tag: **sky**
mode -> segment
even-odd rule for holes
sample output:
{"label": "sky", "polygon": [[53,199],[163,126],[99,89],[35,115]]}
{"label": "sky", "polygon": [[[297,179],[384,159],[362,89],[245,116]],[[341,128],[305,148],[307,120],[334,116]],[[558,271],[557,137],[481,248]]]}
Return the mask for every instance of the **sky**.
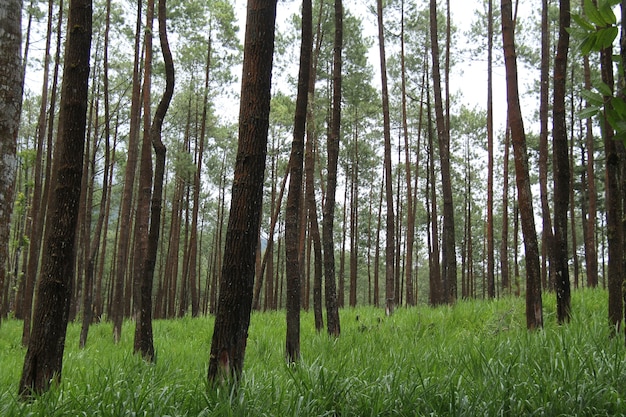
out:
{"label": "sky", "polygon": [[[453,70],[451,77],[451,94],[461,95],[461,102],[469,107],[486,108],[487,65],[485,57],[476,57],[476,59],[459,63]],[[506,121],[506,88],[504,72],[504,68],[494,66],[493,80],[494,96],[494,128],[503,132]],[[451,16],[454,25],[458,27],[460,36],[470,28],[476,10],[481,7],[482,0],[450,0]],[[344,7],[356,14],[362,12],[364,29],[367,34],[377,37],[377,24],[374,18],[365,11],[369,5],[375,6],[375,0],[344,0]],[[285,25],[291,15],[299,12],[301,3],[297,0],[279,0],[277,11],[277,23],[278,27]],[[379,86],[380,80],[380,65],[378,47],[375,43],[369,55],[370,62],[375,72],[374,82]],[[538,70],[520,67],[520,89],[524,90],[526,85],[532,82],[533,78],[538,77]],[[246,1],[238,0],[236,4],[237,12],[240,22],[242,45],[244,36]],[[519,17],[528,16],[538,0],[520,0],[519,11]],[[457,44],[459,48],[463,48],[467,44],[462,37]],[[494,11],[500,7],[500,1],[493,0]],[[524,109],[530,110],[535,103],[527,103]],[[528,121],[532,112],[526,111],[524,116]],[[496,37],[494,49],[501,48]]]}

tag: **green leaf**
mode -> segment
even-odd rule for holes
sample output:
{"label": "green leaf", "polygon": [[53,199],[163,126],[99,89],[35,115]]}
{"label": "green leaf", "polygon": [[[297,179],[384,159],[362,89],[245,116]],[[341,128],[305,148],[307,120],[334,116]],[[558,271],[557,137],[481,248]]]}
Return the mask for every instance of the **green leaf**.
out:
{"label": "green leaf", "polygon": [[598,8],[598,12],[603,20],[605,21],[607,25],[614,25],[618,22],[617,21],[616,17],[612,9],[612,5],[608,2],[601,2]]}
{"label": "green leaf", "polygon": [[612,108],[616,111],[617,114],[621,119],[626,120],[626,101],[625,103],[623,99],[617,97],[613,97],[611,100],[611,104]]}
{"label": "green leaf", "polygon": [[582,54],[585,55],[589,55],[592,50],[594,50],[595,41],[596,35],[595,37],[595,33],[594,33],[590,35],[586,36],[580,45],[580,49]]}
{"label": "green leaf", "polygon": [[604,96],[606,97],[614,95],[613,94],[613,92],[611,88],[605,83],[600,81],[601,82],[598,82],[594,85],[597,90]]}
{"label": "green leaf", "polygon": [[583,90],[581,91],[581,95],[587,102],[587,103],[596,107],[600,107],[603,106],[604,102],[604,97],[600,94],[594,91],[588,90]]}
{"label": "green leaf", "polygon": [[601,109],[600,107],[592,106],[591,106],[581,110],[578,114],[578,119],[583,120],[594,117],[600,113]]}
{"label": "green leaf", "polygon": [[586,31],[594,31],[596,30],[595,26],[590,23],[585,19],[579,15],[577,14],[572,14],[571,17],[574,22],[575,23],[582,29]]}
{"label": "green leaf", "polygon": [[598,30],[595,45],[596,50],[601,50],[610,47],[613,43],[618,34],[618,28],[614,26],[609,26],[611,27],[603,28]]}
{"label": "green leaf", "polygon": [[590,22],[598,26],[603,27],[607,24],[595,5],[593,3],[591,0],[584,0],[584,12]]}

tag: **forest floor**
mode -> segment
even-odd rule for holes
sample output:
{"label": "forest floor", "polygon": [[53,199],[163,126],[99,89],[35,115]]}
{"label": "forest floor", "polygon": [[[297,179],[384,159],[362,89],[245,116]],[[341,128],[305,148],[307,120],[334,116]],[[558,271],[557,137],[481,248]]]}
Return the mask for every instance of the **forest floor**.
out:
{"label": "forest floor", "polygon": [[253,313],[247,348],[244,374],[238,388],[209,388],[206,379],[213,319],[209,317],[159,321],[153,324],[157,362],[149,365],[131,353],[134,323],[126,322],[119,345],[113,345],[111,324],[105,322],[92,326],[85,350],[78,349],[79,323],[69,324],[61,384],[31,403],[17,401],[17,388],[25,352],[20,343],[22,322],[10,319],[3,322],[0,331],[0,416],[392,416],[489,416],[556,415],[603,416],[626,415],[626,352],[623,335],[612,337],[607,321],[607,292],[599,290],[573,290],[571,323],[561,326],[556,325],[554,295],[544,295],[544,330],[526,331],[524,299],[508,297],[493,301],[460,301],[455,306],[398,308],[392,317],[384,317],[384,310],[371,307],[341,309],[341,337],[336,340],[314,330],[312,311],[302,315],[301,347],[302,359],[298,366],[286,366],[284,358],[285,312]]}

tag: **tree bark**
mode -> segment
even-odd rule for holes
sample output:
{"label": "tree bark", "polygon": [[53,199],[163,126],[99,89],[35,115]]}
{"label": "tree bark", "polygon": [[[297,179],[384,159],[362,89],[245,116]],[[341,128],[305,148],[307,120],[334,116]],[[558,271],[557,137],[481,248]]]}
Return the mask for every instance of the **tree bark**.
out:
{"label": "tree bark", "polygon": [[[0,32],[0,65],[3,69],[0,73],[0,213],[0,294],[4,287],[8,263],[9,245],[9,237],[15,182],[17,170],[16,151],[22,101],[23,79],[23,72],[21,56],[21,22],[22,0],[1,0],[0,8],[3,12],[0,18],[0,27],[4,28]],[[0,296],[0,324],[3,314]]]}
{"label": "tree bark", "polygon": [[311,0],[302,0],[302,18],[300,64],[292,146],[289,164],[290,170],[289,188],[287,198],[285,229],[287,297],[287,321],[286,348],[287,361],[291,363],[298,361],[300,354],[300,336],[301,274],[299,254],[301,211],[304,153],[304,144],[308,96],[308,88],[310,76],[312,48],[312,7]]}
{"label": "tree bark", "polygon": [[143,262],[141,281],[140,307],[136,325],[134,345],[134,351],[142,354],[143,358],[149,361],[154,361],[154,352],[152,326],[152,299],[153,279],[159,239],[162,199],[165,165],[166,149],[161,139],[163,122],[174,92],[174,64],[168,41],[166,22],[166,0],[159,0],[158,5],[159,38],[165,66],[165,73],[166,83],[164,92],[155,112],[150,131],[150,137],[155,153],[155,166],[151,205],[150,210],[150,224],[146,257]]}
{"label": "tree bark", "polygon": [[140,37],[143,2],[137,2],[136,32],[135,36],[131,102],[129,134],[127,157],[119,218],[120,224],[116,250],[117,255],[115,269],[114,282],[112,287],[113,297],[111,316],[113,324],[113,336],[115,343],[119,343],[124,315],[124,284],[128,268],[128,256],[130,245],[130,235],[132,227],[131,209],[133,205],[133,191],[135,182],[139,145],[139,130],[141,107],[141,85],[140,74],[141,46]]}
{"label": "tree bark", "polygon": [[210,383],[222,379],[238,378],[242,371],[252,303],[255,266],[255,254],[259,231],[269,122],[271,79],[276,11],[276,0],[248,0],[239,122],[239,143],[234,174],[230,214],[227,232],[218,304],[208,369],[208,379]]}
{"label": "tree bark", "polygon": [[385,306],[387,315],[393,314],[396,294],[394,270],[395,250],[395,225],[393,201],[393,188],[392,190],[393,179],[391,165],[391,133],[389,109],[389,101],[387,81],[387,74],[384,37],[383,9],[382,0],[377,0],[378,39],[379,45],[381,72],[381,80],[383,123],[384,149],[385,191],[386,211],[385,270]]}
{"label": "tree bark", "polygon": [[456,279],[457,267],[456,262],[454,212],[451,179],[450,154],[450,138],[449,125],[444,114],[441,86],[437,21],[437,13],[436,0],[430,0],[430,27],[432,62],[432,67],[435,101],[435,111],[439,149],[443,204],[442,259],[442,278],[445,300],[449,303],[454,303],[456,299]]}
{"label": "tree bark", "polygon": [[554,71],[553,139],[554,189],[554,237],[553,246],[556,296],[557,302],[557,319],[560,324],[569,321],[571,313],[571,301],[568,259],[568,242],[567,238],[570,174],[565,102],[566,87],[567,62],[569,45],[570,5],[570,0],[560,0],[559,25],[559,36]]}
{"label": "tree bark", "polygon": [[543,315],[541,291],[541,281],[538,245],[533,211],[525,133],[519,99],[516,57],[514,35],[514,22],[512,18],[512,7],[511,0],[501,0],[501,7],[503,42],[507,85],[507,97],[509,120],[513,145],[519,206],[524,240],[526,263],[526,311],[527,329],[543,328]]}
{"label": "tree bark", "polygon": [[342,61],[343,39],[343,9],[342,0],[334,0],[334,18],[335,24],[334,43],[333,66],[332,74],[333,80],[333,90],[331,124],[327,144],[328,159],[326,199],[323,209],[323,221],[322,238],[324,254],[325,288],[325,298],[327,314],[327,328],[328,334],[336,337],[340,336],[340,324],[337,304],[333,229],[334,225],[336,189],[337,185],[337,169],[339,149],[341,115]]}
{"label": "tree bark", "polygon": [[92,0],[73,0],[69,9],[68,27],[59,126],[54,162],[52,181],[54,185],[49,204],[50,214],[44,238],[42,268],[38,289],[38,297],[34,314],[33,326],[18,391],[22,399],[47,391],[52,383],[59,383],[61,376],[63,353],[68,320],[74,263],[74,247],[83,164],[87,103],[92,26]]}

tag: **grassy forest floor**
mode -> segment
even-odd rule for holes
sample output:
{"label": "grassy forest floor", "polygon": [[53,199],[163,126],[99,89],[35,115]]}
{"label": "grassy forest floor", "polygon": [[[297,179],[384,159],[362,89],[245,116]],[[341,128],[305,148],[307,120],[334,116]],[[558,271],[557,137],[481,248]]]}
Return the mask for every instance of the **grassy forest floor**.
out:
{"label": "grassy forest floor", "polygon": [[397,309],[393,317],[385,317],[383,310],[366,307],[341,310],[342,335],[336,340],[315,332],[312,313],[302,314],[302,362],[296,367],[286,367],[284,359],[285,312],[255,313],[252,318],[243,377],[239,389],[208,389],[206,376],[213,318],[204,318],[157,321],[154,327],[157,362],[151,366],[132,354],[133,323],[126,322],[120,345],[113,345],[111,324],[103,323],[92,326],[85,350],[78,349],[79,323],[70,324],[66,344],[62,384],[32,403],[23,403],[15,399],[25,351],[20,345],[22,321],[6,320],[0,328],[0,416],[400,416],[436,415],[459,416],[539,415],[544,416],[573,415],[604,416],[626,415],[626,352],[623,336],[611,338],[607,322],[607,293],[602,290],[578,290],[573,292],[573,317],[570,325],[556,326],[554,295],[544,295],[545,330],[530,332],[525,329],[524,299],[505,298],[494,301],[462,301],[453,307]]}

